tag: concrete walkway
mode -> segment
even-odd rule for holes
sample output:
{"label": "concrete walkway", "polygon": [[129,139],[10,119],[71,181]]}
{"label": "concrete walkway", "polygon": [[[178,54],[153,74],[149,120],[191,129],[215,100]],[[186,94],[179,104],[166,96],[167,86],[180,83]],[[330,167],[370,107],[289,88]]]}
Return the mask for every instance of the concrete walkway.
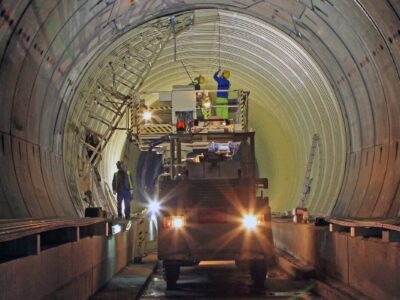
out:
{"label": "concrete walkway", "polygon": [[97,293],[91,299],[99,300],[136,299],[140,296],[147,282],[150,278],[157,266],[158,265],[157,254],[153,253],[143,258],[143,263],[139,264],[135,264],[131,263],[109,281],[106,286]]}

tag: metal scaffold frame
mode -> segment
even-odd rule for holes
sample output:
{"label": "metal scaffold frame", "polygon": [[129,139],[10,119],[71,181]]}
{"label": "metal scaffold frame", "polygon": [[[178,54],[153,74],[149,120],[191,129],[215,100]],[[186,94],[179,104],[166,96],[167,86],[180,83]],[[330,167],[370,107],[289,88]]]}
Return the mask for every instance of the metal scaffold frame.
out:
{"label": "metal scaffold frame", "polygon": [[[176,133],[176,125],[172,121],[174,113],[174,106],[168,102],[164,104],[159,100],[157,100],[158,104],[154,104],[148,103],[145,98],[150,95],[157,97],[161,97],[161,95],[167,93],[173,95],[174,91],[162,91],[158,92],[152,92],[136,93],[134,99],[132,107],[130,111],[130,130],[133,139],[141,150],[147,150],[150,144],[166,135]],[[233,103],[226,105],[209,104],[208,108],[210,112],[219,107],[223,106],[233,111],[230,114],[232,118],[232,123],[228,125],[215,124],[222,120],[214,116],[207,120],[202,120],[203,126],[197,126],[189,125],[191,134],[198,129],[203,131],[222,130],[232,132],[246,132],[250,130],[248,117],[249,109],[249,96],[250,92],[241,90],[232,90],[228,92],[236,97],[230,99]],[[218,90],[192,90],[193,96],[188,98],[186,102],[195,101],[198,94],[207,95],[215,94]],[[143,117],[145,113],[150,113],[153,115],[152,120],[147,120]],[[203,105],[196,105],[196,110],[201,111]],[[192,123],[199,123],[199,120],[192,120]],[[165,118],[166,115],[170,118]]]}
{"label": "metal scaffold frame", "polygon": [[[120,53],[114,53],[113,60],[104,64],[107,71],[105,76],[99,76],[95,80],[95,85],[86,93],[87,115],[86,120],[82,124],[87,133],[95,137],[95,141],[89,142],[81,137],[80,141],[89,152],[88,163],[95,167],[101,158],[103,152],[116,130],[126,130],[130,138],[135,135],[134,128],[138,126],[138,120],[131,117],[132,112],[137,110],[136,96],[164,48],[167,43],[180,32],[192,25],[193,19],[192,13],[187,13],[173,18],[175,26],[171,26],[171,17],[161,19],[149,25],[145,32],[140,34],[140,40],[134,45],[125,45]],[[126,126],[120,128],[120,122],[128,114]],[[134,78],[132,82],[122,76],[124,72],[130,74],[129,78]]]}

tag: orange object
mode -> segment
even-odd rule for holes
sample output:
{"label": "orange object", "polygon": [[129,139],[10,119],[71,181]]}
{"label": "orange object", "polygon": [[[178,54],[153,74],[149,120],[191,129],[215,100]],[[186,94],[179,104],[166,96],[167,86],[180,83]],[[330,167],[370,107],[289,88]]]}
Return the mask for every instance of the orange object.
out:
{"label": "orange object", "polygon": [[185,131],[186,129],[186,125],[184,121],[180,120],[178,120],[176,126],[178,131]]}

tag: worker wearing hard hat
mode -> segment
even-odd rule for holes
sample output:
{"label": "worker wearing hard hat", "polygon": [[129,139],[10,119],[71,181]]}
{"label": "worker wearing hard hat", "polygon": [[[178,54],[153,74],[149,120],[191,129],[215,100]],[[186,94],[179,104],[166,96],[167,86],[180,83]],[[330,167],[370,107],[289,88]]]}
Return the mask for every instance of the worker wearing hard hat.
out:
{"label": "worker wearing hard hat", "polygon": [[[208,119],[210,115],[211,108],[211,104],[210,99],[207,94],[208,93],[202,92],[196,92],[196,98],[197,106],[201,108],[201,112],[203,120],[204,119]],[[205,77],[201,75],[198,76],[193,79],[192,85],[193,84],[196,91],[197,91],[201,90],[201,85],[205,83]]]}
{"label": "worker wearing hard hat", "polygon": [[200,75],[196,77],[195,77],[192,83],[194,86],[195,90],[200,90],[201,88],[201,86],[200,85],[205,83],[205,77],[201,75]]}
{"label": "worker wearing hard hat", "polygon": [[222,75],[220,75],[221,71],[220,67],[217,72],[214,75],[214,79],[218,84],[218,88],[217,97],[215,102],[217,106],[216,109],[216,115],[223,118],[224,119],[228,119],[228,107],[223,106],[227,104],[228,104],[228,91],[230,87],[230,82],[228,79],[230,76],[230,72],[226,70],[222,72]]}
{"label": "worker wearing hard hat", "polygon": [[132,199],[132,181],[130,172],[126,169],[125,164],[121,161],[117,161],[117,167],[118,171],[114,173],[112,184],[114,194],[117,194],[117,209],[118,217],[122,219],[122,202],[124,202],[125,209],[124,211],[126,220],[130,218],[130,203]]}

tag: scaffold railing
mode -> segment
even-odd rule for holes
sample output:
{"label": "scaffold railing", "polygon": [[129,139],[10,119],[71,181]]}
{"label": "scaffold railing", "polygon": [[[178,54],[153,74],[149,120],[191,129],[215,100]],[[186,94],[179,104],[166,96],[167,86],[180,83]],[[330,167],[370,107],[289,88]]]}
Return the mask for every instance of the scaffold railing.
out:
{"label": "scaffold railing", "polygon": [[[215,104],[216,93],[222,90],[190,90],[190,85],[189,88],[182,88],[182,90],[144,92],[137,95],[136,103],[133,110],[130,113],[130,119],[132,138],[139,146],[142,149],[147,149],[149,143],[160,138],[165,135],[177,133],[236,132],[245,132],[249,131],[249,123],[248,119],[249,105],[249,92],[241,90],[227,90],[229,96],[225,104]],[[219,108],[226,109],[228,118],[219,117],[217,113]]]}

